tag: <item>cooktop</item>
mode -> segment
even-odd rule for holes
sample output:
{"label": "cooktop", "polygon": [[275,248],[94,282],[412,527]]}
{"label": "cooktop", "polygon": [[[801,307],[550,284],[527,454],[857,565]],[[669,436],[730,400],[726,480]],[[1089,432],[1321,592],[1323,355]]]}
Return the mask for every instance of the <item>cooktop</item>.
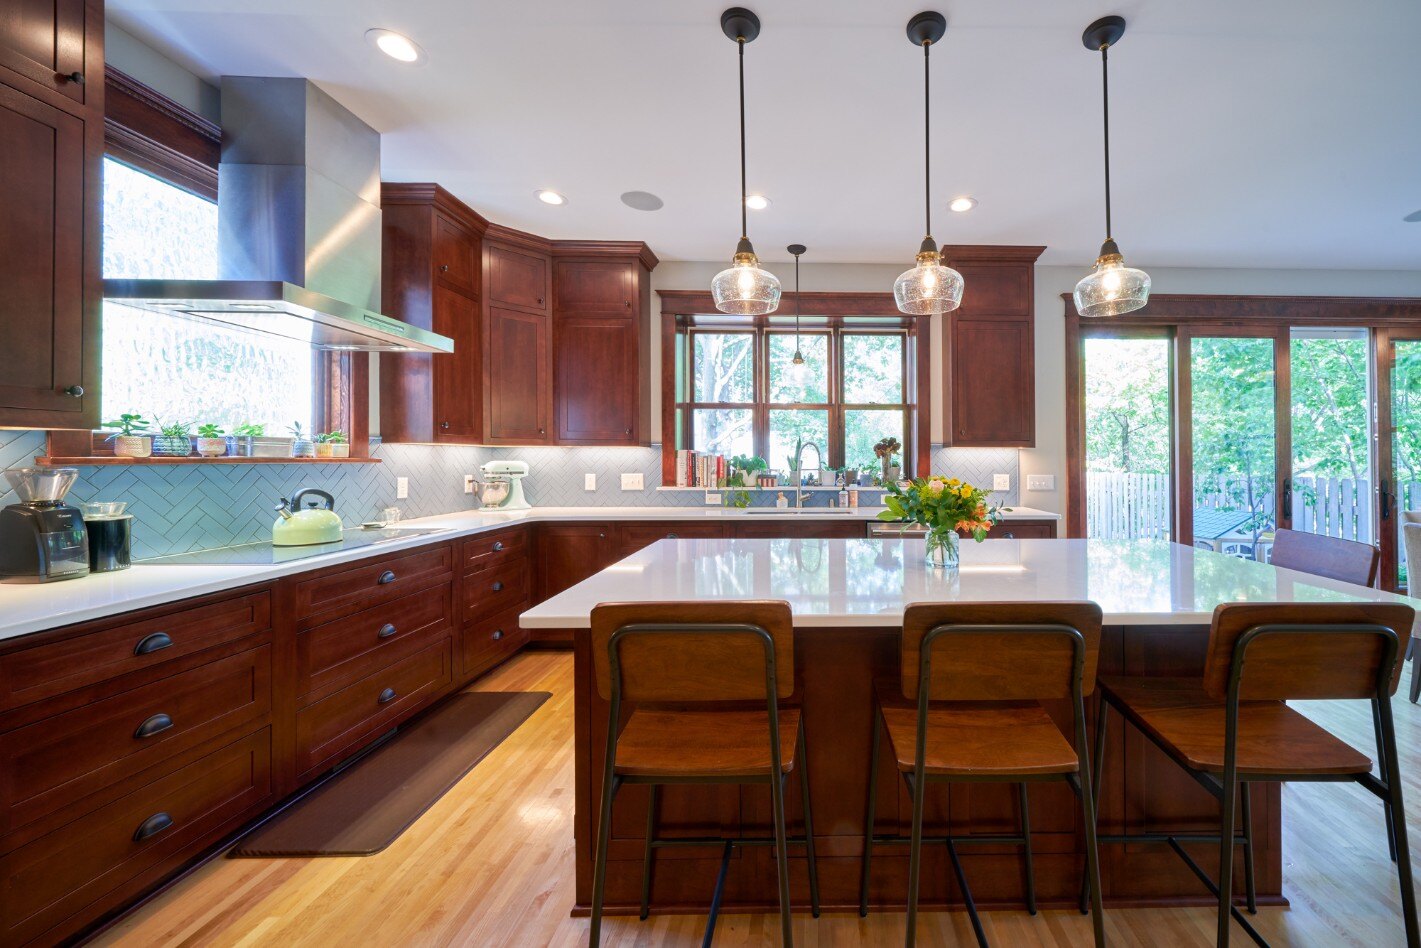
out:
{"label": "cooktop", "polygon": [[342,540],[329,543],[298,546],[275,546],[268,542],[247,544],[162,556],[138,561],[145,565],[279,564],[316,556],[366,547],[411,537],[447,532],[447,528],[377,529],[347,529]]}

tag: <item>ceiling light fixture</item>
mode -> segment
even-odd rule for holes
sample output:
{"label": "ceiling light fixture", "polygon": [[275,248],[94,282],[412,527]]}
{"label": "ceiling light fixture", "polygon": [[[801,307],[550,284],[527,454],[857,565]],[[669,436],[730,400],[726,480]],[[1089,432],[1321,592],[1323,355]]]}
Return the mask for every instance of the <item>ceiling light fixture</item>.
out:
{"label": "ceiling light fixture", "polygon": [[747,216],[744,57],[745,46],[760,34],[760,21],[752,11],[738,7],[724,10],[720,22],[723,33],[737,43],[739,62],[739,82],[741,209],[742,234],[733,257],[732,266],[716,275],[712,280],[711,289],[716,309],[721,312],[739,315],[759,315],[772,312],[777,308],[781,293],[779,280],[771,273],[761,268],[748,236]]}
{"label": "ceiling light fixture", "polygon": [[907,25],[908,39],[916,46],[921,46],[924,54],[924,147],[925,234],[916,257],[916,266],[905,272],[895,281],[894,292],[899,310],[907,314],[925,315],[949,312],[960,306],[964,285],[961,273],[942,264],[937,244],[931,235],[929,65],[930,48],[946,34],[946,19],[940,12],[928,11],[915,15]]}
{"label": "ceiling light fixture", "polygon": [[1108,51],[1123,35],[1127,21],[1121,16],[1107,16],[1092,23],[1083,33],[1082,41],[1085,48],[1100,51],[1102,64],[1104,167],[1106,237],[1093,270],[1077,284],[1074,293],[1075,306],[1080,315],[1088,317],[1122,315],[1139,309],[1147,305],[1151,284],[1150,277],[1144,271],[1127,267],[1112,235],[1109,145]]}
{"label": "ceiling light fixture", "polygon": [[746,206],[753,210],[763,210],[768,208],[772,202],[768,198],[763,195],[758,194],[748,195],[745,201]]}
{"label": "ceiling light fixture", "polygon": [[797,382],[801,381],[808,375],[808,369],[800,345],[800,329],[801,307],[799,269],[800,257],[808,249],[802,244],[791,244],[785,249],[795,257],[795,348],[791,361],[790,376]]}
{"label": "ceiling light fixture", "polygon": [[954,212],[961,213],[969,211],[976,207],[978,202],[973,198],[969,196],[962,196],[953,199],[949,204],[949,209]]}
{"label": "ceiling light fixture", "polygon": [[540,189],[534,193],[540,201],[546,204],[556,206],[561,206],[567,204],[567,199],[561,193],[548,189]]}
{"label": "ceiling light fixture", "polygon": [[365,34],[367,41],[386,55],[400,62],[408,64],[420,63],[426,59],[426,54],[415,42],[408,37],[392,30],[376,28],[367,30]]}

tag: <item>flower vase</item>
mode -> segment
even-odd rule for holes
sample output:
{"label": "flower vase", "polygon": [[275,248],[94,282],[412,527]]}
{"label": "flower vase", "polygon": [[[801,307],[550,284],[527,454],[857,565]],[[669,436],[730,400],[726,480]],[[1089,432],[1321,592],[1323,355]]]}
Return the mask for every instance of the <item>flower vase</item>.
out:
{"label": "flower vase", "polygon": [[949,570],[956,570],[959,564],[960,538],[955,530],[941,530],[937,528],[929,528],[926,538],[926,562],[931,567]]}

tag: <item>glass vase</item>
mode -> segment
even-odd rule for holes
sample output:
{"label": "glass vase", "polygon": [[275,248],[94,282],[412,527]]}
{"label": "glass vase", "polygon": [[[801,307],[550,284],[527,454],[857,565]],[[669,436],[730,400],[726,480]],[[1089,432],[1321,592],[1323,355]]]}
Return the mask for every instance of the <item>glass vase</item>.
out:
{"label": "glass vase", "polygon": [[931,567],[950,570],[957,570],[959,563],[960,538],[955,530],[942,530],[930,527],[926,536],[926,562]]}

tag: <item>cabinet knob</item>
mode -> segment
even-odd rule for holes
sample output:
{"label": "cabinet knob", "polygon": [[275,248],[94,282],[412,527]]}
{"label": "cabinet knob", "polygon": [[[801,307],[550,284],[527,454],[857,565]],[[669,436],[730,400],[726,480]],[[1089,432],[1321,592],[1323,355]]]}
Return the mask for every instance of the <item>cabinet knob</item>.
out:
{"label": "cabinet knob", "polygon": [[385,570],[378,578],[377,583],[382,585],[391,583],[396,580],[396,575],[393,571]]}
{"label": "cabinet knob", "polygon": [[625,301],[625,305],[627,309],[632,307],[632,302],[630,301]]}
{"label": "cabinet knob", "polygon": [[504,549],[504,545],[502,541],[496,541],[492,547],[492,551],[496,552],[500,552]]}
{"label": "cabinet knob", "polygon": [[599,532],[598,537],[601,538],[605,539],[606,538],[606,534],[601,532]]}
{"label": "cabinet knob", "polygon": [[134,734],[134,739],[143,739],[162,732],[173,727],[173,719],[165,713],[159,713],[151,716],[139,725]]}
{"label": "cabinet knob", "polygon": [[540,427],[539,432],[540,435],[545,435],[545,429]]}
{"label": "cabinet knob", "polygon": [[76,71],[66,74],[59,73],[55,75],[61,83],[69,82],[78,85],[83,85],[85,80],[82,72]]}
{"label": "cabinet knob", "polygon": [[396,634],[397,630],[396,626],[391,623],[385,623],[376,634],[379,639],[386,639]]}
{"label": "cabinet knob", "polygon": [[172,646],[173,642],[168,633],[158,632],[145,637],[136,644],[134,651],[134,656],[140,656],[152,653]]}
{"label": "cabinet knob", "polygon": [[82,397],[85,393],[85,389],[79,385],[71,385],[64,389],[63,393],[69,396],[77,398]]}
{"label": "cabinet knob", "polygon": [[167,812],[159,812],[149,817],[140,824],[133,834],[134,842],[140,842],[170,827],[174,822]]}
{"label": "cabinet knob", "polygon": [[499,592],[504,588],[504,584],[500,581],[497,581],[492,584],[491,589],[494,592]]}
{"label": "cabinet knob", "polygon": [[541,306],[544,304],[544,300],[542,297],[538,297],[536,301],[537,305]]}
{"label": "cabinet knob", "polygon": [[502,629],[498,629],[493,632],[491,636],[493,640],[500,640],[504,636],[504,632]]}
{"label": "cabinet knob", "polygon": [[674,539],[678,539],[678,534],[672,532],[667,534],[667,538]]}
{"label": "cabinet knob", "polygon": [[386,687],[379,695],[377,700],[379,704],[384,704],[394,700],[397,696],[396,690],[391,687]]}
{"label": "cabinet knob", "polygon": [[440,423],[441,429],[450,429],[450,423],[446,421]]}
{"label": "cabinet knob", "polygon": [[629,436],[632,434],[632,429],[629,427],[625,429],[625,434]]}
{"label": "cabinet knob", "polygon": [[439,267],[440,272],[446,272],[449,270],[449,266],[446,264],[441,264]]}

